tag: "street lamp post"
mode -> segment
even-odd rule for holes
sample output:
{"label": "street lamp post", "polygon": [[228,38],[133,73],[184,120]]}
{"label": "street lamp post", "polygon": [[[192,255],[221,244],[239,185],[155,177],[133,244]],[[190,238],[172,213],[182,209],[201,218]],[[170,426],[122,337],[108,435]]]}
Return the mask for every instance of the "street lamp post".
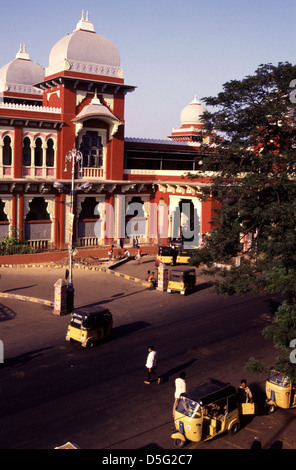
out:
{"label": "street lamp post", "polygon": [[78,172],[82,174],[83,168],[83,156],[81,152],[74,148],[68,152],[65,158],[65,172],[69,171],[68,170],[67,165],[68,161],[72,163],[71,170],[71,180],[70,203],[69,231],[69,242],[68,246],[69,256],[69,280],[68,285],[67,306],[69,312],[73,311],[74,307],[74,298],[73,275],[73,241],[74,217],[74,201],[75,191],[74,187],[75,177],[75,172],[76,164],[78,164]]}
{"label": "street lamp post", "polygon": [[[68,313],[72,312],[74,308],[74,297],[73,274],[73,253],[74,249],[73,244],[73,237],[74,221],[75,217],[74,212],[74,207],[75,195],[77,190],[83,190],[90,186],[90,183],[86,182],[81,185],[75,189],[75,172],[76,164],[78,164],[78,172],[82,177],[83,169],[83,156],[81,152],[74,148],[68,152],[65,158],[65,167],[64,171],[67,172],[68,170],[67,166],[68,162],[72,162],[71,171],[71,179],[70,202],[70,212],[68,221],[69,231],[69,241],[68,245],[69,261],[69,276],[67,292],[67,309]],[[54,183],[54,187],[60,190],[63,189],[69,191],[62,183],[57,182]]]}

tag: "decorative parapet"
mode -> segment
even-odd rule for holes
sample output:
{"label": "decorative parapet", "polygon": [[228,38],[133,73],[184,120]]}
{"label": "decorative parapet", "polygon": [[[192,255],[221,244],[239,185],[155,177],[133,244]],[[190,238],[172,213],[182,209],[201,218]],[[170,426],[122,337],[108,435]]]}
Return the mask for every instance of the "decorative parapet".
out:
{"label": "decorative parapet", "polygon": [[33,105],[29,105],[14,103],[1,103],[0,101],[0,109],[6,109],[30,112],[41,112],[59,114],[62,112],[61,108],[46,107],[42,106]]}
{"label": "decorative parapet", "polygon": [[0,92],[7,92],[20,93],[27,94],[42,95],[42,90],[40,90],[32,85],[24,84],[19,84],[9,83],[9,84],[2,81],[0,81]]}
{"label": "decorative parapet", "polygon": [[52,65],[46,68],[46,77],[53,75],[62,71],[68,71],[80,73],[85,73],[95,75],[99,75],[118,78],[123,78],[123,69],[119,66],[115,66],[103,64],[98,64],[87,62],[68,60],[64,59],[58,63]]}

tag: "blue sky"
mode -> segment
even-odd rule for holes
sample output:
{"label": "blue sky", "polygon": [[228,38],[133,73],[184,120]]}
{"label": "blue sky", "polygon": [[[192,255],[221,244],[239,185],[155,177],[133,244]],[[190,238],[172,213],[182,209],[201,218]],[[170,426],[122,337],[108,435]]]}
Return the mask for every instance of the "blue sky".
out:
{"label": "blue sky", "polygon": [[137,86],[136,91],[126,96],[126,137],[165,139],[173,129],[180,126],[180,114],[183,108],[192,101],[195,95],[200,99],[205,96],[214,96],[221,90],[224,83],[233,79],[241,79],[254,72],[259,64],[286,61],[295,64],[296,48],[295,34],[296,28],[296,0],[198,0],[113,0],[109,2],[100,0],[62,0],[42,3],[38,0],[12,0],[8,2],[0,0],[1,10],[0,51],[0,67],[13,60],[21,44],[25,43],[31,60],[47,68],[50,50],[57,41],[74,30],[81,17],[82,9],[89,11],[89,19],[94,25],[96,32],[110,39],[119,50],[125,83]]}

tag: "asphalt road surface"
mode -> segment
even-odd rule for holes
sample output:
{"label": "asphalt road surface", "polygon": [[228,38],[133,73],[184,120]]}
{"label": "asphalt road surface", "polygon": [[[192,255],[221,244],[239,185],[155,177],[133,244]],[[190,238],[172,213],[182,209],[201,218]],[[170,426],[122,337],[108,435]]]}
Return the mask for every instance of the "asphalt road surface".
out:
{"label": "asphalt road surface", "polygon": [[[193,294],[185,297],[178,294],[169,294],[147,289],[143,285],[100,272],[74,271],[75,305],[107,305],[114,315],[114,326],[112,338],[91,350],[86,350],[79,345],[66,343],[65,336],[69,316],[59,317],[53,315],[51,307],[10,299],[0,299],[0,338],[4,344],[4,364],[0,366],[0,449],[51,449],[68,441],[75,443],[82,449],[174,449],[173,441],[170,437],[173,426],[172,411],[174,396],[174,380],[181,370],[186,371],[188,388],[211,376],[238,385],[242,376],[246,377],[257,400],[262,402],[265,377],[247,374],[243,367],[251,355],[271,366],[277,356],[271,344],[263,339],[261,329],[270,322],[277,300],[271,296],[226,298],[217,296],[210,291],[208,279],[199,276],[197,288]],[[255,437],[259,437],[264,448],[271,448],[278,443],[285,448],[294,448],[295,410],[280,410],[271,416],[259,414],[234,436],[224,435],[209,442],[189,445],[186,449],[249,449]],[[54,282],[64,274],[59,269],[5,269],[1,271],[1,290],[52,300]],[[159,359],[158,374],[165,376],[163,384],[144,385],[147,348],[151,343],[156,347]]]}

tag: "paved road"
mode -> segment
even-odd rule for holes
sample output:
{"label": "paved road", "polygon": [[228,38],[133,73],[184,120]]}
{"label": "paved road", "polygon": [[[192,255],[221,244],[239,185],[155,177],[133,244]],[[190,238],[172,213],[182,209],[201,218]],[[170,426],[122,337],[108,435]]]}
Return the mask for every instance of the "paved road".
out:
{"label": "paved road", "polygon": [[[237,384],[243,373],[260,399],[266,377],[245,374],[242,368],[251,354],[271,365],[276,355],[271,345],[262,338],[261,329],[270,321],[275,299],[269,297],[220,298],[210,293],[206,278],[198,278],[199,287],[193,295],[187,297],[148,290],[139,282],[133,282],[102,272],[76,270],[74,274],[75,302],[77,306],[98,303],[110,306],[114,315],[114,332],[112,340],[89,352],[64,340],[68,317],[54,317],[51,307],[8,299],[0,299],[1,337],[5,346],[5,363],[1,370],[0,395],[0,448],[48,449],[70,440],[83,448],[98,449],[174,449],[170,435],[172,427],[171,414],[175,378],[179,370],[186,370],[189,387],[210,376]],[[235,436],[227,435],[197,446],[192,444],[187,448],[228,449],[248,449],[255,437],[259,437],[264,448],[280,445],[284,448],[295,448],[295,410],[279,411],[271,416],[257,416]],[[2,290],[53,300],[53,283],[64,274],[62,270],[34,268],[20,269],[1,269]],[[164,384],[147,386],[143,383],[146,348],[151,342],[157,346],[160,360],[159,371],[167,376]],[[146,271],[154,266],[152,262],[145,258],[139,267],[133,261],[117,270],[143,278]]]}

